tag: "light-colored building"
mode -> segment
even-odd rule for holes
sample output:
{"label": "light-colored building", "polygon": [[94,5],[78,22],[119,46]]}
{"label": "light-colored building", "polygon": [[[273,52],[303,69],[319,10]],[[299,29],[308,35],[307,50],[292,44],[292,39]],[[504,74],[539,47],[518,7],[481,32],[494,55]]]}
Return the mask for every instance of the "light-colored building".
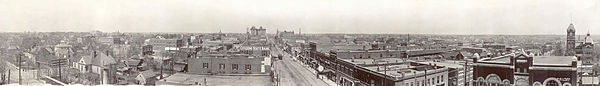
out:
{"label": "light-colored building", "polygon": [[79,59],[79,60],[72,63],[72,67],[78,70],[83,73],[89,73],[98,74],[100,77],[101,75],[100,80],[102,80],[100,84],[109,84],[113,83],[110,81],[114,81],[115,78],[111,78],[111,77],[116,75],[116,66],[115,68],[116,61],[113,57],[101,52],[97,52],[95,51],[90,55],[84,56]]}
{"label": "light-colored building", "polygon": [[65,41],[60,41],[60,43],[59,44],[54,46],[54,51],[56,56],[62,58],[67,58],[71,56],[73,55],[71,54],[74,54],[72,49],[73,47],[74,46],[70,45]]}
{"label": "light-colored building", "polygon": [[258,28],[257,28],[254,26],[253,25],[250,29],[250,35],[255,36],[266,36],[266,28],[264,28],[261,26]]}
{"label": "light-colored building", "polygon": [[162,51],[166,51],[164,50],[172,48],[177,48],[183,46],[184,44],[183,40],[181,39],[164,39],[152,38],[150,39],[146,39],[144,42],[145,45],[152,45],[153,51],[157,53]]}

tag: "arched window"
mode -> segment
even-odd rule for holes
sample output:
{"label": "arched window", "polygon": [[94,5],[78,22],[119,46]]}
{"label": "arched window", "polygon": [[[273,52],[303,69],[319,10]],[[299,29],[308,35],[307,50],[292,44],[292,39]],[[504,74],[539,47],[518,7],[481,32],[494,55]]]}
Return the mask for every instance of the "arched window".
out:
{"label": "arched window", "polygon": [[542,86],[542,83],[538,82],[534,82],[533,85],[534,86]]}
{"label": "arched window", "polygon": [[477,86],[487,86],[487,84],[484,78],[483,77],[479,77],[477,81],[478,81],[478,82]]}
{"label": "arched window", "polygon": [[558,82],[554,81],[550,81],[544,86],[560,86],[560,84]]}
{"label": "arched window", "polygon": [[562,86],[561,82],[557,79],[555,78],[547,78],[543,83],[544,86]]}

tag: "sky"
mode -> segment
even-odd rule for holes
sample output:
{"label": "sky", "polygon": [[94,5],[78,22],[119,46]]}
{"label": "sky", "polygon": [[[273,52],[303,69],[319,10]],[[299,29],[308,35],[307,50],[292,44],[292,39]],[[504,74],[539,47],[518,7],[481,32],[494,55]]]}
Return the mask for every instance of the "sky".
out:
{"label": "sky", "polygon": [[43,32],[64,31],[85,32],[97,30],[105,32],[179,32],[212,33],[221,31],[231,33],[244,33],[249,26],[264,26],[269,33],[274,33],[278,30],[297,31],[301,28],[302,33],[349,33],[372,34],[511,34],[518,35],[541,34],[566,34],[566,30],[570,22],[574,24],[578,34],[585,34],[589,30],[592,34],[596,33],[600,34],[600,9],[598,0],[0,0],[0,31],[9,32]]}

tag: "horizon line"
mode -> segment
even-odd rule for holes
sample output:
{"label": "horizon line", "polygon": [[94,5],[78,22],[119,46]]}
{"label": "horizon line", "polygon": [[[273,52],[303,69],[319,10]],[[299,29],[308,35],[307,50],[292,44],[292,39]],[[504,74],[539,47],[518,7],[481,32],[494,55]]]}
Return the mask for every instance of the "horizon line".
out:
{"label": "horizon line", "polygon": [[[542,33],[524,34],[506,34],[500,33],[502,34],[481,33],[470,34],[460,33],[351,33],[335,32],[315,33],[310,33],[304,32],[301,34],[309,34],[307,35],[316,34],[349,34],[368,35],[374,35],[378,34],[387,35],[404,35],[408,34],[423,35],[567,35],[565,34],[551,34],[553,33],[547,34]],[[42,33],[61,32],[67,33],[71,32],[80,33],[93,32],[95,31],[0,31],[0,33],[27,33],[31,32],[36,33]],[[112,33],[116,32],[123,33],[220,33],[218,32],[155,32],[151,31],[147,32],[131,32],[127,31],[123,32],[119,31],[108,32],[100,31],[98,32],[107,33]],[[221,32],[224,33],[230,33],[243,34],[246,32]],[[274,33],[266,33],[269,34],[276,34]],[[589,33],[592,35],[593,35],[593,33]],[[296,32],[293,34],[297,34]],[[581,34],[584,35],[586,34]]]}

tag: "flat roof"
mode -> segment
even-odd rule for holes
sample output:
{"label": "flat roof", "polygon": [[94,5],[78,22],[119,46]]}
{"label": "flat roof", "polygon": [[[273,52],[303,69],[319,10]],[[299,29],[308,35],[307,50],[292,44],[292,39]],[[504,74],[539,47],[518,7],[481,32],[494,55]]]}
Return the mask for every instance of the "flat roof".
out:
{"label": "flat roof", "polygon": [[155,85],[178,85],[176,84],[183,85],[194,85],[197,81],[197,83],[204,84],[206,79],[206,85],[211,86],[268,86],[272,85],[270,77],[266,75],[203,75],[191,74],[181,73],[177,73],[173,75],[157,81]]}
{"label": "flat roof", "polygon": [[[576,58],[575,56],[533,56],[533,65],[572,65],[572,62],[577,59]],[[482,62],[495,62],[506,63],[510,63],[510,54],[508,55],[498,57],[490,58],[486,58],[479,60]]]}
{"label": "flat roof", "polygon": [[[341,59],[341,60],[352,63],[353,64],[371,71],[377,72],[377,73],[393,77],[397,79],[400,78],[406,78],[418,76],[422,75],[426,72],[423,70],[428,70],[428,74],[431,73],[448,70],[446,69],[448,68],[441,67],[434,69],[432,69],[436,67],[423,63],[416,62],[416,63],[421,65],[415,65],[411,64],[414,62],[410,61],[404,61],[403,59],[399,58],[384,58],[380,59],[376,59],[375,61],[377,61],[379,65],[379,66],[375,65],[374,61],[373,59],[354,59],[354,62],[352,62],[352,59]],[[443,66],[443,64],[437,64],[435,65],[442,66]]]}
{"label": "flat roof", "polygon": [[434,62],[432,61],[416,62],[418,63],[425,64],[429,64],[429,63],[433,64],[437,64],[438,65],[447,67],[452,68],[464,68],[465,62],[466,61],[460,61],[447,60],[445,61]]}
{"label": "flat roof", "polygon": [[401,58],[386,58],[374,59],[376,60],[372,59],[350,59],[352,58],[348,59],[341,59],[340,57],[340,59],[348,62],[353,64],[362,65],[366,65],[375,64],[374,61],[377,61],[379,63],[384,63],[388,62],[389,63],[404,62],[405,61]]}
{"label": "flat roof", "polygon": [[573,60],[576,60],[576,57],[574,56],[534,56],[533,60],[533,64],[535,65],[537,64],[542,65],[553,64],[566,65],[564,64],[568,65],[571,65]]}

